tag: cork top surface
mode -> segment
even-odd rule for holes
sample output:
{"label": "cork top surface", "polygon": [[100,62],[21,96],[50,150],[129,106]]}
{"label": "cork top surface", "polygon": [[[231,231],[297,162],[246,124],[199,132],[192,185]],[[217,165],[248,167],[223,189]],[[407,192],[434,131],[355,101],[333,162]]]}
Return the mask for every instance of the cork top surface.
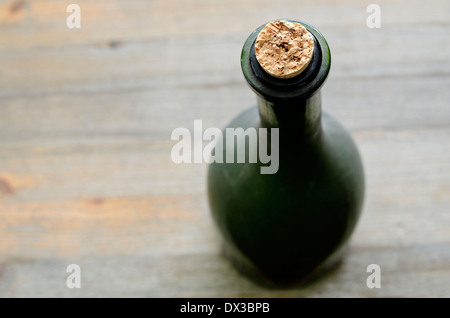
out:
{"label": "cork top surface", "polygon": [[257,38],[255,44],[255,54],[258,61],[263,70],[272,76],[279,78],[291,78],[296,76],[303,72],[309,64],[312,58],[314,47],[314,41],[312,35],[301,24],[282,20],[278,20],[269,23],[262,29]]}

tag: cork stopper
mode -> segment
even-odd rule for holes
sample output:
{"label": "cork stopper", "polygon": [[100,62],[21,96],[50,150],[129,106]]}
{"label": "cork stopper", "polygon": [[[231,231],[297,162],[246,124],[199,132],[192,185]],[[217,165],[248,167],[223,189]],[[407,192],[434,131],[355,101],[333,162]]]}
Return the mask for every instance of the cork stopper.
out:
{"label": "cork stopper", "polygon": [[262,29],[257,38],[255,44],[255,54],[258,62],[264,71],[270,75],[282,79],[295,77],[303,72],[307,67],[311,61],[314,49],[314,41],[312,35],[301,24],[282,20],[279,20],[269,23]]}

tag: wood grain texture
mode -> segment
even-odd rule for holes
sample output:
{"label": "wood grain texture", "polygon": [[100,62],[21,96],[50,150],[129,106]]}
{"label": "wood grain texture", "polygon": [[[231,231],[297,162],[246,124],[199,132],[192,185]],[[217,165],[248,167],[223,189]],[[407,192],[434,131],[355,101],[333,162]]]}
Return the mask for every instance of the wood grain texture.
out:
{"label": "wood grain texture", "polygon": [[[445,0],[428,1],[377,1],[382,10],[382,29],[367,29],[366,24],[368,1],[285,1],[282,6],[267,0],[229,1],[122,1],[77,1],[82,11],[82,28],[74,31],[66,27],[66,3],[54,0],[20,1],[0,0],[0,297],[118,297],[450,297],[450,43],[450,3]],[[332,50],[332,70],[323,91],[323,109],[338,118],[349,130],[357,142],[366,167],[367,191],[363,214],[343,263],[325,278],[310,285],[292,289],[268,289],[257,285],[238,274],[221,254],[220,241],[210,218],[206,195],[206,166],[202,164],[175,165],[170,158],[172,129],[179,127],[193,128],[193,120],[202,118],[204,127],[222,127],[238,113],[255,104],[255,97],[246,84],[239,66],[240,49],[250,32],[269,19],[297,17],[314,25],[326,36]],[[66,288],[66,267],[73,262],[82,267],[82,289],[76,290]],[[382,289],[368,289],[366,267],[374,262],[382,268]]]}

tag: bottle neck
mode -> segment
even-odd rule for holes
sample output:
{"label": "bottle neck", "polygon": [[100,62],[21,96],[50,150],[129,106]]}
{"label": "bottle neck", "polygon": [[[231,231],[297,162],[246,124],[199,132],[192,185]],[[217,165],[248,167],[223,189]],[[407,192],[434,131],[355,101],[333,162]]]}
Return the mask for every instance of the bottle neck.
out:
{"label": "bottle neck", "polygon": [[251,88],[257,96],[257,101],[262,127],[273,128],[279,128],[280,140],[292,138],[305,141],[321,134],[321,105],[320,90],[328,75],[331,63],[331,54],[327,43],[322,34],[310,25],[301,21],[291,20],[284,20],[301,24],[313,37],[314,49],[310,63],[300,74],[290,78],[277,78],[270,75],[263,69],[256,57],[255,43],[258,35],[266,25],[262,25],[249,36],[243,47],[241,57],[241,65],[244,76]]}
{"label": "bottle neck", "polygon": [[319,134],[321,130],[321,99],[320,92],[318,92],[311,97],[306,99],[298,100],[294,102],[282,102],[272,103],[257,95],[257,103],[262,127],[267,128],[280,128],[280,131],[288,131],[294,133],[295,138],[308,139],[313,138]]}

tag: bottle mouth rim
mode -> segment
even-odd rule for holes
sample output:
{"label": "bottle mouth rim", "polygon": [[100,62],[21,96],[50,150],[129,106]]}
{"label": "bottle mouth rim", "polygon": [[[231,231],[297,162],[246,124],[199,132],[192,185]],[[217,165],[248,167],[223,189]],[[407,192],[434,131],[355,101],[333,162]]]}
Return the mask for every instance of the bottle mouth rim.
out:
{"label": "bottle mouth rim", "polygon": [[314,41],[314,50],[312,60],[306,69],[301,73],[294,77],[285,79],[273,77],[263,70],[257,61],[254,48],[256,39],[261,30],[267,25],[267,23],[262,25],[251,33],[244,44],[241,55],[241,67],[245,78],[252,89],[257,95],[270,102],[288,101],[292,101],[300,99],[306,99],[314,95],[323,85],[329,73],[331,61],[331,56],[328,44],[322,34],[312,26],[302,21],[290,19],[282,19],[282,20],[301,24],[308,30],[313,37]]}

